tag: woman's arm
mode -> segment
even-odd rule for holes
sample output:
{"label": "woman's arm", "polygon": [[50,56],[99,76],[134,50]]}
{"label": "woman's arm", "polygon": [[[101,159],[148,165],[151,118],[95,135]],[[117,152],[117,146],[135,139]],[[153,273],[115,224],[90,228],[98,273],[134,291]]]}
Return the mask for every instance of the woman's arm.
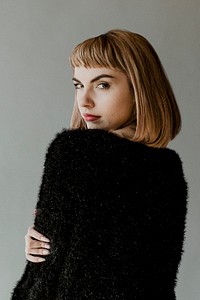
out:
{"label": "woman's arm", "polygon": [[[33,226],[30,227],[25,238],[26,244],[26,250],[25,250],[28,261],[22,276],[13,291],[11,300],[45,299],[52,299],[55,282],[59,278],[60,270],[62,267],[62,254],[65,250],[66,244],[65,240],[68,235],[67,230],[68,230],[67,221],[63,222],[68,211],[62,207],[69,201],[69,193],[67,193],[67,187],[62,188],[63,185],[62,178],[63,163],[61,150],[62,148],[62,141],[60,141],[58,136],[50,145],[46,154],[42,179],[37,201],[35,218]],[[49,241],[51,241],[51,251],[50,255],[47,255],[44,262],[44,255],[43,251],[49,250]],[[35,263],[43,261],[42,264]]]}

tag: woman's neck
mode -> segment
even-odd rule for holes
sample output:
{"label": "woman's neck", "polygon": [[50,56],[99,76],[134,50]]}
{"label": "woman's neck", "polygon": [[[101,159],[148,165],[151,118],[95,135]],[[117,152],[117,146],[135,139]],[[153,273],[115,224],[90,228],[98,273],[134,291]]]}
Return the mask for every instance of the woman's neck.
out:
{"label": "woman's neck", "polygon": [[121,128],[114,130],[112,130],[110,131],[117,135],[124,138],[131,140],[133,140],[133,139],[135,132],[136,128],[136,124],[135,123],[131,123]]}

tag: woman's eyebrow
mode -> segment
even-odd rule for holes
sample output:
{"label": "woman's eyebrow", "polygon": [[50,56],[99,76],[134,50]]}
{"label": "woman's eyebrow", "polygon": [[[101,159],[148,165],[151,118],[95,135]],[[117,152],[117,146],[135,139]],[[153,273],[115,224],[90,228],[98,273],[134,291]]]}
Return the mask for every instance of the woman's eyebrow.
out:
{"label": "woman's eyebrow", "polygon": [[[102,78],[114,78],[114,76],[106,74],[102,74],[100,75],[99,75],[91,80],[90,83],[92,83]],[[72,80],[80,83],[82,82],[77,79],[73,77]]]}

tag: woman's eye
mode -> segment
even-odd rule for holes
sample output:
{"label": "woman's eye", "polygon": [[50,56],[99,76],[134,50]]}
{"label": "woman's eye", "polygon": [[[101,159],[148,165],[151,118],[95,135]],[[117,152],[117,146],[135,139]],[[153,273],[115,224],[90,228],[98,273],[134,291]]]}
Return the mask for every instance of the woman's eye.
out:
{"label": "woman's eye", "polygon": [[83,87],[84,86],[80,83],[74,83],[74,85],[75,89],[79,89]]}
{"label": "woman's eye", "polygon": [[105,82],[98,84],[98,86],[97,87],[101,89],[108,89],[110,86],[111,85]]}

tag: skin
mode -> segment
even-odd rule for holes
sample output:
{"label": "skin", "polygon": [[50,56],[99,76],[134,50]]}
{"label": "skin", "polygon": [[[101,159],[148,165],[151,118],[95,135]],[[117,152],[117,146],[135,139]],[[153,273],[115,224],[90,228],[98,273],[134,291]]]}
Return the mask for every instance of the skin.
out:
{"label": "skin", "polygon": [[50,247],[50,241],[40,233],[35,230],[33,226],[32,226],[30,227],[29,227],[26,235],[25,236],[25,253],[26,259],[32,262],[41,262],[45,261],[45,258],[37,257],[32,255],[47,255],[51,252],[49,251]]}
{"label": "skin", "polygon": [[[134,109],[134,95],[127,78],[125,74],[117,70],[105,68],[89,68],[79,67],[74,69],[73,80],[75,88],[75,101],[77,101],[79,110],[87,125],[87,129],[103,129],[114,132],[121,136],[128,138],[133,136],[134,128],[131,123]],[[28,261],[35,262],[40,262],[45,261],[45,257],[50,253],[50,241],[31,226],[28,229],[25,239],[25,254]],[[96,117],[85,117],[85,113]],[[41,254],[44,258],[38,257],[36,256]]]}
{"label": "skin", "polygon": [[[75,101],[77,101],[79,110],[87,125],[87,128],[92,129],[100,128],[113,131],[123,127],[130,123],[133,111],[133,95],[127,78],[125,74],[116,70],[105,68],[90,68],[78,67],[80,68],[75,68],[73,81],[75,86]],[[100,117],[94,121],[89,121],[83,117],[85,112]]]}

